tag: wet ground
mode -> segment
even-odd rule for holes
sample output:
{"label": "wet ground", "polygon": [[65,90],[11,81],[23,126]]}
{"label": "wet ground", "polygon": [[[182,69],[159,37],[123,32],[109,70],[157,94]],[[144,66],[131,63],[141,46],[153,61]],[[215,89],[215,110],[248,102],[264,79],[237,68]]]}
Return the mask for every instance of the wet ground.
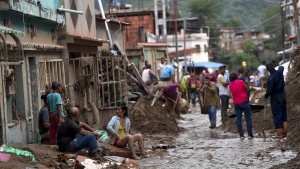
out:
{"label": "wet ground", "polygon": [[218,116],[218,124],[216,129],[208,129],[209,124],[208,115],[204,115],[200,114],[199,107],[193,110],[191,114],[186,114],[182,115],[182,119],[178,120],[180,127],[186,129],[178,137],[173,139],[174,143],[167,142],[175,147],[167,149],[159,148],[154,149],[150,158],[141,160],[140,165],[142,169],[163,169],[167,168],[182,169],[207,168],[269,168],[276,164],[285,163],[289,160],[295,158],[297,154],[285,147],[283,147],[283,142],[276,142],[267,132],[267,138],[265,141],[259,133],[254,133],[255,139],[240,139],[237,133],[226,132],[226,127],[219,125],[220,117]]}

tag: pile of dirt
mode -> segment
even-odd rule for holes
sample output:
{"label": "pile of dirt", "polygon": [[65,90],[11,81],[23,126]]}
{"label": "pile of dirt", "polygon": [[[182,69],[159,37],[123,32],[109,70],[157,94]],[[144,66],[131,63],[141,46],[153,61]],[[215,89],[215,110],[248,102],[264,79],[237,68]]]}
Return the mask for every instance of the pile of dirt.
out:
{"label": "pile of dirt", "polygon": [[[252,125],[254,133],[255,134],[256,132],[259,136],[260,135],[263,133],[263,129],[266,130],[273,130],[275,133],[275,130],[272,113],[271,110],[271,106],[268,100],[267,106],[266,107],[265,99],[261,99],[258,103],[255,104],[264,105],[266,108],[266,112],[263,111],[265,111],[264,109],[258,112],[252,114]],[[237,132],[236,126],[235,124],[236,120],[235,116],[234,118],[230,118],[226,123],[225,126],[229,126],[228,130],[231,132]],[[246,130],[246,123],[244,119],[243,122],[242,122],[244,130]],[[264,113],[266,113],[265,119],[264,117]],[[233,123],[235,125],[232,125]],[[230,123],[231,125],[229,125]]]}
{"label": "pile of dirt", "polygon": [[158,99],[152,107],[151,106],[152,101],[154,97],[150,96],[146,96],[139,98],[139,99],[129,110],[129,117],[131,120],[132,126],[131,128],[144,134],[172,134],[177,135],[180,131],[180,129],[177,124],[176,119],[177,116],[174,114],[168,114],[162,106],[164,104],[163,100]]}

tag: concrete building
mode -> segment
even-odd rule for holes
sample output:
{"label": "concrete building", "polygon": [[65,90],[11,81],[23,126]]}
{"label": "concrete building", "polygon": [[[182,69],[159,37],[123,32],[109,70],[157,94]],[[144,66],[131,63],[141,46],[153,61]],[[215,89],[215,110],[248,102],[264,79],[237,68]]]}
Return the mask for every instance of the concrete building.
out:
{"label": "concrete building", "polygon": [[0,86],[1,128],[1,143],[32,143],[37,142],[38,137],[38,126],[37,121],[39,110],[42,104],[40,98],[41,94],[45,92],[46,85],[53,80],[59,80],[64,82],[63,63],[61,59],[64,46],[57,45],[57,31],[61,26],[65,24],[64,16],[56,11],[60,5],[58,0],[50,1],[45,0],[35,1],[37,0],[30,1],[22,0],[16,1],[10,0],[2,1],[2,9],[0,12],[0,18],[1,22],[0,29],[1,38],[0,42],[1,56],[1,82]]}

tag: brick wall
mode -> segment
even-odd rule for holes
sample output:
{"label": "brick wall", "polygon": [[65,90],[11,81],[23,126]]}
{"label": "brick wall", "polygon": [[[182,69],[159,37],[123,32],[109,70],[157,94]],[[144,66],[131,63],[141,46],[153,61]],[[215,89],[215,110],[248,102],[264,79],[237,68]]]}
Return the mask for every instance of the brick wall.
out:
{"label": "brick wall", "polygon": [[149,32],[154,34],[154,18],[152,15],[148,14],[149,15],[131,16],[121,17],[117,18],[121,21],[126,22],[131,24],[130,26],[126,27],[125,34],[125,43],[126,47],[129,47],[136,46],[139,41],[139,27],[142,26],[144,27],[144,33]]}

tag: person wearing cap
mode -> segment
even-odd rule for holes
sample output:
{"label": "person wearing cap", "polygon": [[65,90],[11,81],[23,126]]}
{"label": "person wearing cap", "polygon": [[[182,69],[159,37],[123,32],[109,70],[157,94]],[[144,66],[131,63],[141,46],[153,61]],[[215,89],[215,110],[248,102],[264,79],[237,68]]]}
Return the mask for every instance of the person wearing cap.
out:
{"label": "person wearing cap", "polygon": [[194,73],[191,73],[190,76],[191,77],[187,79],[186,88],[189,95],[189,99],[193,100],[192,101],[192,105],[195,106],[196,102],[196,96],[198,85],[197,80]]}
{"label": "person wearing cap", "polygon": [[278,139],[285,138],[287,135],[288,130],[287,113],[287,104],[286,99],[284,77],[283,75],[284,67],[280,66],[279,67],[277,71],[275,70],[273,62],[269,62],[266,66],[267,69],[270,73],[270,75],[267,82],[267,88],[265,96],[265,98],[271,97],[270,102],[271,100],[271,107],[276,130],[276,138],[280,138]]}
{"label": "person wearing cap", "polygon": [[98,145],[96,136],[99,134],[95,131],[89,126],[84,123],[80,122],[78,117],[79,115],[79,111],[76,107],[72,107],[65,118],[64,119],[64,123],[60,123],[58,127],[57,134],[57,144],[59,148],[59,151],[64,152],[69,152],[74,153],[79,151],[84,148],[88,148],[90,156],[95,159],[100,159],[100,150],[99,145]]}
{"label": "person wearing cap", "polygon": [[216,125],[217,115],[216,117],[217,108],[219,105],[219,99],[216,87],[216,83],[209,80],[209,77],[205,76],[204,78],[204,82],[202,87],[201,88],[200,92],[204,94],[204,107],[208,107],[209,111],[209,116],[210,124],[209,128],[212,129],[216,127]]}
{"label": "person wearing cap", "polygon": [[157,68],[157,72],[160,79],[161,72],[164,68],[166,65],[166,59],[165,58],[161,58],[161,62],[159,64]]}
{"label": "person wearing cap", "polygon": [[229,78],[225,75],[225,71],[226,67],[227,66],[223,65],[219,67],[218,83],[219,95],[219,96],[221,100],[221,119],[222,123],[226,122],[228,120],[227,111],[229,103],[229,93],[228,86],[229,84],[226,79],[228,79]]}
{"label": "person wearing cap", "polygon": [[248,98],[247,91],[249,91],[249,88],[247,84],[242,80],[238,80],[238,76],[236,72],[235,74],[234,72],[230,74],[230,78],[231,84],[230,82],[229,88],[232,94],[233,101],[236,114],[236,125],[241,139],[244,139],[244,136],[242,124],[242,119],[243,111],[246,121],[247,127],[247,131],[249,139],[253,139],[252,124],[250,108],[249,100]]}
{"label": "person wearing cap", "polygon": [[172,81],[170,82],[175,83],[175,69],[178,68],[178,64],[175,62],[174,61],[172,65],[170,64],[166,65],[162,71],[161,74],[161,79],[159,80],[163,81],[168,82]]}
{"label": "person wearing cap", "polygon": [[40,109],[38,119],[39,130],[40,138],[40,142],[43,144],[47,144],[49,141],[49,127],[50,129],[49,114],[48,108],[47,97],[48,93],[47,93],[41,96],[42,101],[43,99],[44,104],[42,108]]}
{"label": "person wearing cap", "polygon": [[247,63],[248,62],[244,61],[242,62],[242,66],[238,71],[239,74],[242,74],[244,68],[247,68]]}

